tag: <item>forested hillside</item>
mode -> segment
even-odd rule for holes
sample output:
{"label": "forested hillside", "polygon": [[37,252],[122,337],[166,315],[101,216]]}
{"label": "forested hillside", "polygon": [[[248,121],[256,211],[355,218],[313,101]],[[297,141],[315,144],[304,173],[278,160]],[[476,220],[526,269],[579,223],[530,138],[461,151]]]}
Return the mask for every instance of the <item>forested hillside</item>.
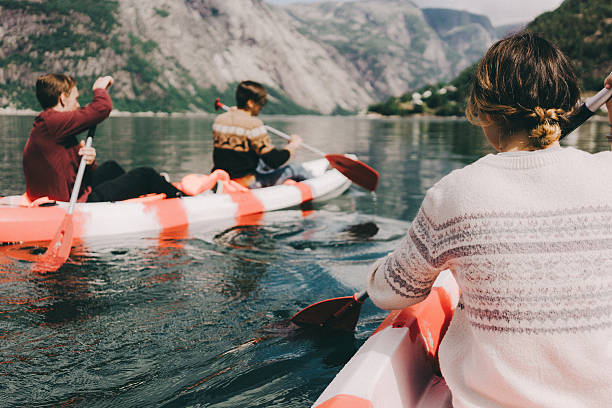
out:
{"label": "forested hillside", "polygon": [[572,59],[583,88],[587,90],[601,90],[603,78],[612,70],[612,2],[608,0],[566,0],[557,10],[540,15],[528,25],[528,29],[539,33],[556,44]]}

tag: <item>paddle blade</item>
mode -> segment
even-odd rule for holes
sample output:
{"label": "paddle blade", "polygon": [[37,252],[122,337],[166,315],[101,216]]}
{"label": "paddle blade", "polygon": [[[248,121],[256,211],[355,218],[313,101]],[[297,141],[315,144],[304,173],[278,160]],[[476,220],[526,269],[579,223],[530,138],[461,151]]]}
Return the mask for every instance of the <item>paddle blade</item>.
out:
{"label": "paddle blade", "polygon": [[52,272],[60,268],[66,261],[70,253],[73,239],[73,227],[72,214],[67,214],[51,242],[50,243],[45,253],[41,255],[40,259],[33,265],[32,270],[39,273]]}
{"label": "paddle blade", "polygon": [[301,327],[308,328],[322,328],[350,332],[354,331],[360,314],[362,302],[358,301],[354,295],[348,297],[344,297],[325,300],[311,305],[294,315],[290,320],[295,324]]}
{"label": "paddle blade", "polygon": [[330,162],[331,166],[335,168],[344,175],[356,184],[370,191],[375,191],[377,187],[379,176],[378,172],[366,164],[362,162],[352,159],[344,155],[338,154],[328,154],[324,156]]}

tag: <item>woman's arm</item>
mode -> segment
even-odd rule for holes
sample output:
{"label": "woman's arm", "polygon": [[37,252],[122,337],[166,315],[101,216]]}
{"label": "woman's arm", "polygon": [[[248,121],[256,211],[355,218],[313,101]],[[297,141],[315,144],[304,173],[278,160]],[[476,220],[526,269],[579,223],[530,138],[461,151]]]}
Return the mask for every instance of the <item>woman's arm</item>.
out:
{"label": "woman's arm", "polygon": [[394,251],[374,264],[368,276],[367,289],[369,296],[378,307],[390,310],[404,308],[424,300],[430,292],[434,282],[441,271],[448,268],[448,261],[444,255],[435,255],[434,252],[441,253],[436,232],[432,230],[430,222],[422,206],[412,223],[407,234]]}

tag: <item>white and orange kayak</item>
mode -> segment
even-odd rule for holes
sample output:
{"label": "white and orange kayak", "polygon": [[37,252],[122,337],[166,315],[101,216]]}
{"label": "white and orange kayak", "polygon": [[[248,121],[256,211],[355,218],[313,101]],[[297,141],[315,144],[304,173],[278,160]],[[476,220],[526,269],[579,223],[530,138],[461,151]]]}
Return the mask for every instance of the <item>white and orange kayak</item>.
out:
{"label": "white and orange kayak", "polygon": [[429,296],[423,302],[405,309],[391,312],[371,336],[337,375],[312,406],[318,408],[452,408],[451,394],[439,372],[437,357],[438,346],[449,325],[459,298],[459,289],[450,271],[444,271],[438,278]]}
{"label": "white and orange kayak", "polygon": [[[245,218],[271,211],[289,208],[311,201],[320,201],[333,198],[340,195],[351,186],[351,181],[334,169],[330,169],[326,158],[302,163],[315,177],[298,183],[286,184],[258,189],[215,193],[208,191],[198,195],[179,198],[166,199],[161,195],[117,202],[85,203],[77,203],[73,212],[74,230],[74,238],[82,241],[93,238],[123,234],[162,231],[205,223],[217,220],[234,219],[237,225],[249,222]],[[69,202],[60,202],[34,207],[23,206],[21,196],[0,197],[0,243],[20,243],[51,240],[66,213]]]}

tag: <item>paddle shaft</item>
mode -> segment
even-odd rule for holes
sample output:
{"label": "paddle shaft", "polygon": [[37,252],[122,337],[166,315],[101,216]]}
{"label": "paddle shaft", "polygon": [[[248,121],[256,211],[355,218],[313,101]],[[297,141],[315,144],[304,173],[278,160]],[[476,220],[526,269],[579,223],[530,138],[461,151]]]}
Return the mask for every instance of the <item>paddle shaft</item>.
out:
{"label": "paddle shaft", "polygon": [[[289,135],[270,126],[266,125],[265,124],[266,129],[270,132],[278,136],[287,140],[291,140]],[[325,157],[326,155],[325,153],[303,142],[302,141],[301,146],[322,157]]]}
{"label": "paddle shaft", "polygon": [[612,89],[603,88],[594,96],[586,100],[584,104],[577,109],[575,113],[570,116],[568,122],[562,126],[562,133],[561,138],[566,136],[586,121],[606,103],[612,96]]}
{"label": "paddle shaft", "polygon": [[356,301],[362,303],[369,298],[369,296],[367,292],[367,290],[362,290],[364,291],[359,292],[354,295]]}
{"label": "paddle shaft", "polygon": [[[67,214],[72,214],[74,210],[75,204],[77,200],[82,182],[86,166],[85,155],[83,155],[80,162],[75,181],[70,199],[70,203],[68,209]],[[91,147],[96,128],[95,124],[94,126],[89,129],[88,135],[86,141],[85,147],[87,148]]]}

